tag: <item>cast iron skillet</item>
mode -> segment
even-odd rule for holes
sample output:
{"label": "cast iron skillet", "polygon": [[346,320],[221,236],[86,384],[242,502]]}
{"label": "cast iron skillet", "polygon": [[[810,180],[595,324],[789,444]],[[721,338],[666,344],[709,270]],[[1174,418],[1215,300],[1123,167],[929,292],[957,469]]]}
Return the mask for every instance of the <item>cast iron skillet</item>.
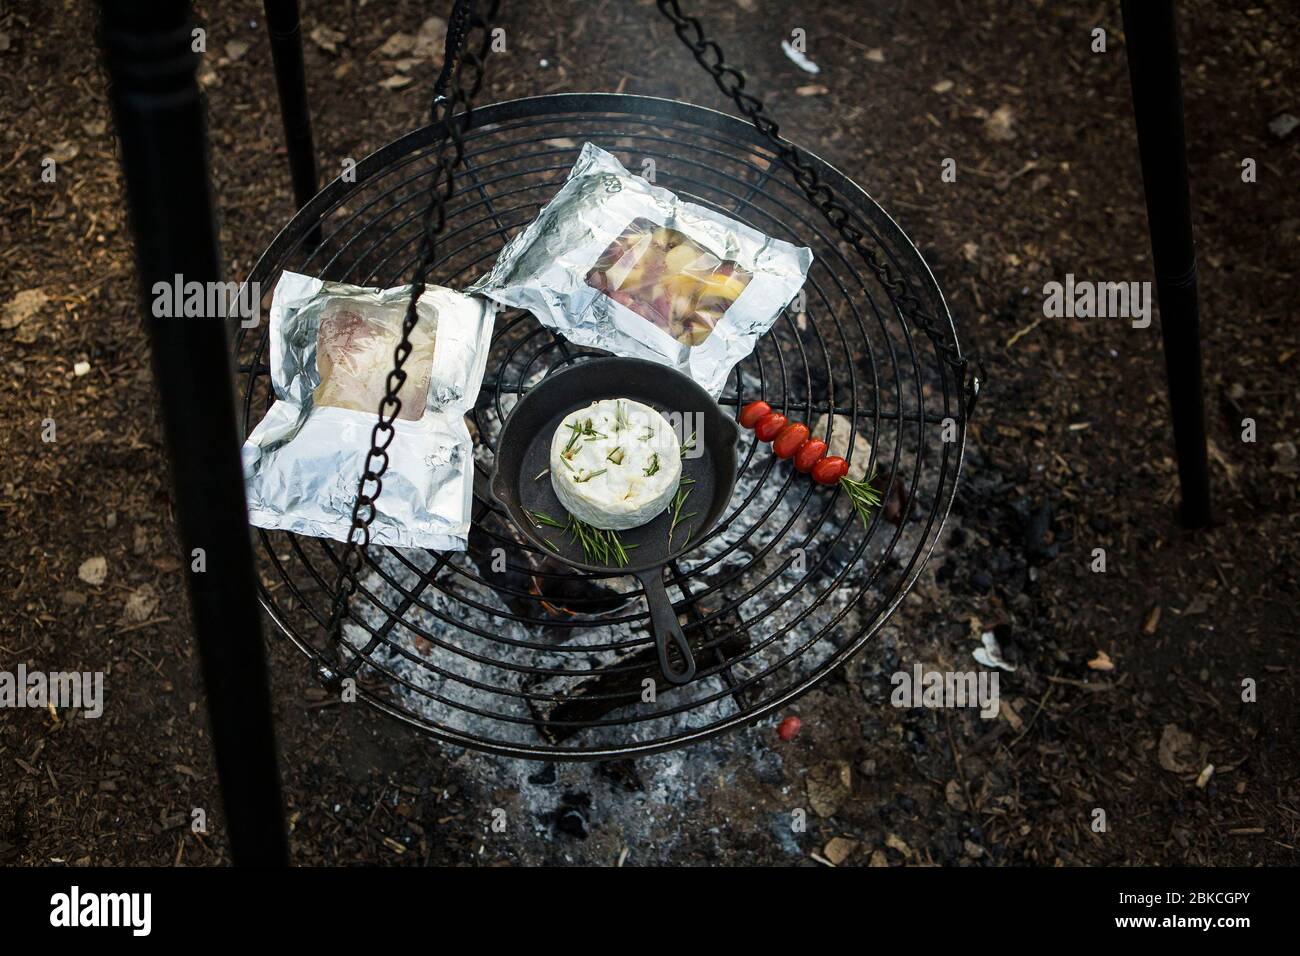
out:
{"label": "cast iron skillet", "polygon": [[[663,583],[662,572],[667,563],[692,548],[724,512],[731,497],[735,476],[738,426],[693,379],[670,368],[639,359],[608,357],[589,360],[551,375],[525,394],[508,416],[498,440],[491,490],[495,498],[505,507],[517,528],[533,543],[575,568],[599,574],[634,574],[644,587],[661,670],[669,683],[685,684],[695,676],[695,662]],[[588,564],[579,545],[562,530],[539,525],[526,512],[540,512],[564,522],[568,518],[552,488],[549,472],[549,450],[554,432],[566,415],[597,400],[625,398],[644,403],[664,413],[676,412],[688,417],[685,439],[694,428],[697,457],[684,457],[682,475],[694,479],[682,513],[697,512],[694,517],[679,522],[669,543],[670,517],[664,513],[641,527],[619,532],[620,540],[628,550],[628,566]],[[674,667],[668,644],[674,645],[681,664]]]}

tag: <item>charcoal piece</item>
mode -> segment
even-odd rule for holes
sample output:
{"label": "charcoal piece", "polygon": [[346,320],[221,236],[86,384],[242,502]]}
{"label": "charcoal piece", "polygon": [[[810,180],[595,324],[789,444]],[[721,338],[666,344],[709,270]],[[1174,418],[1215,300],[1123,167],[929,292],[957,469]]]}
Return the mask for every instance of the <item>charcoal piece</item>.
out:
{"label": "charcoal piece", "polygon": [[[563,695],[563,700],[539,700],[530,698],[528,702],[538,735],[549,744],[556,745],[571,738],[582,730],[581,726],[565,726],[563,722],[571,721],[584,724],[606,717],[615,710],[631,705],[640,700],[643,679],[649,677],[662,684],[655,648],[648,648],[623,654],[611,661],[606,672],[597,672],[574,683],[573,678],[555,677],[542,678],[526,688],[529,693]],[[598,695],[613,699],[590,699]]]}
{"label": "charcoal piece", "polygon": [[[889,491],[883,503],[883,516],[886,521],[897,527],[914,512],[914,504],[908,497],[906,489],[901,479],[895,478],[889,486]],[[954,540],[954,545],[960,544]],[[954,537],[958,533],[954,530]]]}
{"label": "charcoal piece", "polygon": [[553,763],[547,763],[539,770],[527,778],[529,783],[540,786],[553,786],[557,781],[558,777],[556,765]]}
{"label": "charcoal piece", "polygon": [[635,762],[629,759],[620,760],[604,761],[598,764],[596,769],[597,775],[606,779],[617,788],[629,793],[644,792],[645,786],[638,773]]}
{"label": "charcoal piece", "polygon": [[[606,669],[574,683],[572,678],[545,678],[528,687],[529,693],[563,695],[565,699],[558,701],[529,699],[529,704],[538,734],[552,746],[576,736],[590,723],[607,717],[616,710],[635,705],[640,701],[644,680],[648,677],[656,681],[657,694],[662,697],[676,689],[662,678],[656,649],[652,644],[634,651],[627,652],[609,663]],[[716,649],[724,659],[731,659],[743,653],[750,645],[748,632],[734,627]],[[693,651],[702,668],[717,663],[716,650],[703,650],[702,645],[712,637],[702,629],[695,629],[687,634]]]}
{"label": "charcoal piece", "polygon": [[1053,507],[1051,501],[1044,501],[1042,505],[1032,513],[1026,525],[1025,538],[1025,549],[1030,558],[1049,559],[1060,549],[1053,549],[1051,542],[1051,531],[1053,519]]}
{"label": "charcoal piece", "polygon": [[592,806],[592,799],[588,793],[570,791],[563,794],[557,808],[544,817],[557,832],[579,839],[585,840],[588,835],[587,818]]}

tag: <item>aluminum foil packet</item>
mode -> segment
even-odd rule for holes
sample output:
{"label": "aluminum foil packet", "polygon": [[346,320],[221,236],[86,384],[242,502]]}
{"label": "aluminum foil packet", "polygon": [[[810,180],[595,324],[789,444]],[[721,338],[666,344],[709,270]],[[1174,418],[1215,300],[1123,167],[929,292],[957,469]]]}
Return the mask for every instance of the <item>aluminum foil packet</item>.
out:
{"label": "aluminum foil packet", "polygon": [[670,191],[629,173],[614,156],[587,142],[562,188],[527,227],[508,242],[491,271],[469,288],[503,305],[530,310],[542,324],[576,344],[669,365],[689,375],[717,398],[734,366],[747,356],[802,287],[812,260],[811,250],[769,236],[708,208],[681,200]]}
{"label": "aluminum foil packet", "polygon": [[[275,401],[243,445],[242,456],[251,524],[343,541],[348,537],[354,500],[410,296],[410,286],[387,289],[366,288],[285,272],[276,286],[269,313],[270,371]],[[417,305],[419,319],[411,338],[412,352],[405,365],[408,377],[399,394],[401,403],[371,534],[373,544],[462,551],[467,547],[472,502],[473,444],[464,419],[478,396],[488,354],[495,311],[489,302],[441,287],[428,286]]]}

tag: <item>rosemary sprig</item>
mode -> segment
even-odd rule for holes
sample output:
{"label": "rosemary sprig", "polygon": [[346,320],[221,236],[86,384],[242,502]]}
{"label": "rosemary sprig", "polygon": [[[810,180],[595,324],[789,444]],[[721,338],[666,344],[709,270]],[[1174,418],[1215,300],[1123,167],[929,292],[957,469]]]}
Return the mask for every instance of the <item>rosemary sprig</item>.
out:
{"label": "rosemary sprig", "polygon": [[588,563],[615,564],[619,566],[627,566],[629,559],[627,552],[629,548],[623,545],[616,531],[597,529],[570,514],[567,529],[572,540],[579,544]]}
{"label": "rosemary sprig", "polygon": [[586,419],[581,423],[566,423],[565,427],[571,428],[572,433],[568,442],[562,452],[562,457],[571,457],[571,453],[576,453],[575,445],[579,438],[607,438],[604,434],[595,430],[591,419]]}
{"label": "rosemary sprig", "polygon": [[585,483],[589,481],[593,478],[606,473],[609,470],[603,468],[595,471],[589,471],[584,474],[580,474],[573,479],[574,483]]}
{"label": "rosemary sprig", "polygon": [[614,430],[616,434],[620,432],[624,429],[630,427],[630,423],[624,403],[621,401],[616,402],[616,408]]}
{"label": "rosemary sprig", "polygon": [[533,481],[539,480],[547,474],[548,474],[550,470],[549,467],[540,472],[534,477]]}
{"label": "rosemary sprig", "polygon": [[694,449],[697,433],[694,429],[686,441],[681,447],[681,457],[685,458],[688,452]]}
{"label": "rosemary sprig", "polygon": [[[671,506],[671,516],[668,543],[671,549],[675,529],[680,523],[696,516],[697,512],[682,513],[682,509],[692,490],[688,486],[694,483],[694,479],[682,479]],[[689,534],[686,540],[689,540]]]}
{"label": "rosemary sprig", "polygon": [[881,494],[872,486],[875,476],[874,471],[871,476],[861,481],[853,481],[846,476],[840,479],[839,484],[844,490],[859,518],[865,526],[869,524],[872,510],[880,506],[882,499]]}
{"label": "rosemary sprig", "polygon": [[[616,564],[625,567],[629,561],[628,551],[637,546],[624,546],[616,532],[598,529],[569,514],[564,524],[542,511],[525,511],[538,526],[559,529],[569,534],[572,540],[579,544],[588,563]],[[542,541],[550,548],[558,553],[558,547],[543,535]]]}
{"label": "rosemary sprig", "polygon": [[660,467],[659,457],[657,452],[652,454],[650,462],[644,472],[644,476],[651,476],[657,473]]}
{"label": "rosemary sprig", "polygon": [[605,461],[609,461],[616,465],[622,465],[624,458],[624,453],[622,447],[618,446],[613,449],[607,457]]}
{"label": "rosemary sprig", "polygon": [[566,525],[558,521],[544,512],[538,511],[527,511],[526,513],[540,526],[544,526],[561,529],[565,529]]}
{"label": "rosemary sprig", "polygon": [[571,423],[566,426],[572,428],[572,433],[568,442],[562,452],[562,456],[567,458],[581,434],[581,428]]}

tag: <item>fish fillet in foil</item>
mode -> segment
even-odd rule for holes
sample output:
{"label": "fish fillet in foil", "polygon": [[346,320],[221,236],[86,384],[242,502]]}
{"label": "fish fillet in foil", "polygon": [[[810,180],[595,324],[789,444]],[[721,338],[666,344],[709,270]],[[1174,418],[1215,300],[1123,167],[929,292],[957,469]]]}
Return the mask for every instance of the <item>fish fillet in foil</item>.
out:
{"label": "fish fillet in foil", "polygon": [[[401,323],[406,306],[395,304],[384,309],[372,309],[366,314],[342,302],[339,307],[322,315],[318,332],[317,365],[320,382],[314,393],[315,404],[375,413],[385,394],[387,377],[394,364],[394,351],[400,340]],[[408,378],[401,392],[402,409],[398,417],[403,420],[418,420],[424,414],[433,365],[435,333],[428,325],[417,325],[411,336],[412,352],[404,366]]]}
{"label": "fish fillet in foil", "polygon": [[[285,272],[276,286],[270,311],[269,364],[275,401],[247,438],[242,451],[250,522],[256,526],[346,541],[352,509],[410,297],[410,286],[390,289],[366,288]],[[495,311],[485,300],[430,285],[417,304],[418,321],[410,337],[412,350],[404,366],[408,376],[398,395],[401,407],[387,451],[389,460],[371,529],[371,541],[379,545],[461,551],[467,547],[472,499],[473,443],[463,417],[474,405],[483,377]]]}

